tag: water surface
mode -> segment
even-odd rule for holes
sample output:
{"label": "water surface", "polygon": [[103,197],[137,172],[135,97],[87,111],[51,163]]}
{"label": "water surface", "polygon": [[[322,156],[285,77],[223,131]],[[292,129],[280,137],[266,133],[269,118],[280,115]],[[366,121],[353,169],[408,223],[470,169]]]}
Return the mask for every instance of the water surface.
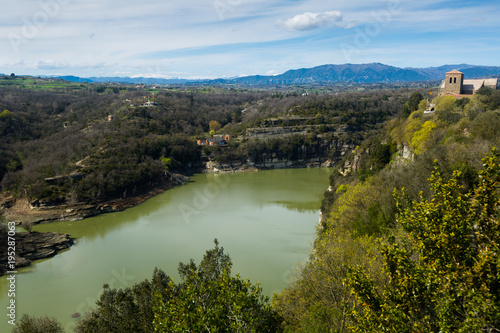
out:
{"label": "water surface", "polygon": [[[188,262],[191,257],[198,263],[206,250],[213,247],[213,241],[216,237],[233,260],[233,272],[262,285],[265,294],[269,296],[285,287],[295,264],[306,260],[314,237],[322,195],[328,184],[329,169],[288,169],[234,174],[201,174],[193,176],[188,184],[170,190],[126,211],[103,215],[76,222],[60,222],[37,226],[36,231],[55,231],[69,234],[77,239],[77,243],[70,249],[52,258],[40,261],[28,268],[18,270],[16,288],[16,307],[18,320],[24,312],[36,316],[48,315],[55,317],[65,325],[68,331],[75,320],[71,318],[71,314],[86,311],[95,304],[105,282],[115,288],[124,288],[145,279],[150,279],[155,266],[162,269],[178,282],[177,267],[179,262]],[[6,313],[8,285],[5,276],[0,279],[0,304],[5,313],[0,324],[0,332],[8,332],[11,326],[7,324]]]}

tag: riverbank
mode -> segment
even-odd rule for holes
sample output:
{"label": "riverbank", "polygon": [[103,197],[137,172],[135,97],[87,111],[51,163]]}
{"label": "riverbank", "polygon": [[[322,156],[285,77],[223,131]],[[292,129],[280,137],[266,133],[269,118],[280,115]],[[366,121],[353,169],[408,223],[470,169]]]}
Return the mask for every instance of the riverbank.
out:
{"label": "riverbank", "polygon": [[15,222],[16,225],[21,225],[27,223],[33,224],[48,223],[58,221],[76,221],[106,213],[122,211],[126,209],[137,205],[165,191],[188,181],[190,177],[180,174],[170,174],[172,175],[154,186],[145,187],[138,195],[124,198],[117,198],[95,203],[78,202],[72,203],[66,203],[55,205],[46,205],[34,204],[26,199],[3,198],[0,202],[0,209],[6,220],[10,222]]}
{"label": "riverbank", "polygon": [[[189,177],[179,174],[172,174],[156,186],[145,187],[139,195],[127,198],[119,198],[92,204],[79,202],[49,206],[35,205],[27,199],[21,199],[17,200],[11,197],[0,198],[0,211],[8,222],[13,222],[18,226],[27,225],[31,227],[36,224],[60,221],[76,221],[106,213],[122,211],[137,205],[169,189],[188,181]],[[15,234],[15,268],[30,266],[33,261],[51,257],[74,244],[74,239],[68,234],[49,232],[42,233],[35,232]],[[0,277],[8,270],[8,250],[7,234],[0,239]]]}
{"label": "riverbank", "polygon": [[228,173],[251,172],[256,172],[262,170],[284,169],[303,168],[333,167],[336,164],[330,160],[318,158],[299,161],[283,161],[276,159],[271,159],[265,163],[260,164],[236,162],[228,163],[220,163],[212,161],[207,162],[205,169],[202,170],[203,173]]}
{"label": "riverbank", "polygon": [[[15,199],[11,197],[0,197],[0,212],[6,220],[20,226],[27,223],[32,225],[48,223],[59,221],[76,221],[106,213],[118,212],[135,206],[163,192],[188,181],[190,177],[180,174],[170,174],[165,180],[153,186],[147,186],[141,190],[140,194],[124,198],[117,198],[94,203],[82,202],[70,202],[54,205],[44,205],[37,200],[31,203],[27,198]],[[331,167],[335,165],[335,161],[325,158],[313,158],[294,161],[285,161],[272,157],[260,163],[243,163],[239,162],[223,163],[208,161],[204,163],[204,167],[197,170],[198,173],[227,173],[256,172],[262,170],[304,168],[310,168]]]}
{"label": "riverbank", "polygon": [[16,269],[22,267],[30,266],[33,261],[48,258],[56,255],[57,253],[70,247],[74,244],[74,240],[67,234],[52,232],[39,233],[37,232],[33,232],[29,233],[16,233],[14,237],[15,241],[15,247],[10,247],[11,248],[15,248],[14,254],[15,262],[15,269],[8,267],[8,252],[9,246],[8,241],[7,234],[2,235],[0,242],[0,276],[4,275],[6,271],[13,271]]}
{"label": "riverbank", "polygon": [[[178,278],[177,269],[179,262],[189,262],[190,258],[197,258],[213,245],[213,239],[218,238],[224,249],[235,261],[235,272],[240,273],[243,278],[260,282],[266,296],[272,297],[273,292],[280,292],[286,285],[294,264],[307,260],[311,243],[314,239],[316,222],[322,194],[328,184],[328,177],[333,170],[326,168],[309,168],[223,174],[195,173],[185,186],[178,186],[154,197],[137,206],[115,214],[105,214],[78,222],[49,223],[37,225],[34,229],[41,232],[54,231],[72,235],[78,243],[50,259],[35,261],[30,268],[24,268],[26,273],[17,274],[20,292],[16,300],[19,305],[17,315],[19,319],[24,313],[53,316],[65,326],[75,322],[71,315],[77,312],[84,313],[94,306],[102,291],[102,285],[106,283],[112,288],[122,289],[151,278],[154,267],[162,268],[169,277]],[[7,294],[3,293],[0,298],[0,304],[8,300]],[[0,332],[8,332],[5,323],[0,323]]]}
{"label": "riverbank", "polygon": [[[138,195],[126,198],[121,198],[95,203],[66,203],[52,206],[34,205],[26,199],[0,198],[0,209],[7,221],[12,222],[19,226],[26,225],[44,224],[57,221],[76,221],[106,213],[117,212],[133,207],[178,185],[182,185],[189,180],[188,176],[177,174],[172,174],[165,181],[144,190]],[[68,248],[74,243],[69,234],[61,234],[49,232],[45,233],[34,232],[25,234],[20,232],[21,241],[16,241],[16,267],[22,267],[31,265],[32,261],[51,257],[55,255],[61,250]],[[258,168],[253,165],[232,163],[222,164],[211,162],[207,163],[204,168],[198,171],[202,173],[220,173],[251,172],[272,169],[280,169],[330,167],[333,163],[329,161],[319,163],[315,161],[288,163],[278,162],[274,163],[269,163],[264,167]],[[0,251],[0,277],[7,269],[7,254]],[[7,249],[7,244],[3,244],[1,249]]]}

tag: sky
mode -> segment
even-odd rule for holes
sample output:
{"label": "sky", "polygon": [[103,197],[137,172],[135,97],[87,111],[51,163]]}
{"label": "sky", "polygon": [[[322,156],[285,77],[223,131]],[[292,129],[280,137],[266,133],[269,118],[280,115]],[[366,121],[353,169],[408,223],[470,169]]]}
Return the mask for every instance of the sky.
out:
{"label": "sky", "polygon": [[100,76],[179,78],[221,78],[249,75],[276,75],[291,69],[306,68],[327,64],[364,63],[377,62],[399,67],[425,67],[465,63],[479,65],[500,66],[500,0],[471,1],[415,0],[143,0],[3,0],[0,15],[0,73],[23,75],[74,75],[83,77]]}

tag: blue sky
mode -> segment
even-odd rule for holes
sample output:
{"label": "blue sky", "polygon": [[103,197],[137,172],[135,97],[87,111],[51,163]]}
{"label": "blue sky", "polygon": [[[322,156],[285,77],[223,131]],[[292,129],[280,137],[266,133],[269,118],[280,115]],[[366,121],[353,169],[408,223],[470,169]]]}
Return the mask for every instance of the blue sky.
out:
{"label": "blue sky", "polygon": [[8,74],[102,76],[125,76],[203,78],[227,77],[256,74],[278,74],[287,70],[329,64],[360,63],[378,62],[400,67],[423,67],[463,63],[500,66],[500,4],[498,0],[483,1],[395,0],[345,1],[329,0],[145,0],[139,1],[117,0],[10,0],[4,2],[0,18],[0,73]]}

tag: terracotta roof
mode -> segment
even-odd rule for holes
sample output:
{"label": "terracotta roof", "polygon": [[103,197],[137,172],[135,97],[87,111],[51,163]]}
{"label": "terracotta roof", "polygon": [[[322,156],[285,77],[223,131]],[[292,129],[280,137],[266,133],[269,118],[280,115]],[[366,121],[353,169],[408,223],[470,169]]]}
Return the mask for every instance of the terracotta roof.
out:
{"label": "terracotta roof", "polygon": [[448,74],[465,74],[461,72],[455,69],[456,70],[453,70],[449,72],[445,73]]}

